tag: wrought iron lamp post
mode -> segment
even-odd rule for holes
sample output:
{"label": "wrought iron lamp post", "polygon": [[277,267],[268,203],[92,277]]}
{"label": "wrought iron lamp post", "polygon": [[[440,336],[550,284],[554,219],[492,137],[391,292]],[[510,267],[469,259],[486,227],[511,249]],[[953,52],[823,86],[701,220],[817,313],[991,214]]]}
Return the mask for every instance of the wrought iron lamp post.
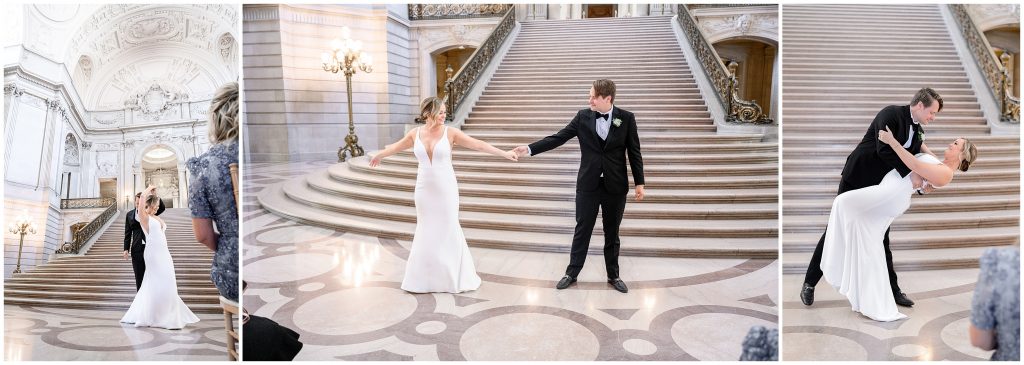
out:
{"label": "wrought iron lamp post", "polygon": [[16,267],[13,273],[21,273],[20,266],[20,261],[25,234],[36,234],[36,228],[34,223],[28,215],[27,212],[23,212],[17,219],[16,221],[11,223],[8,228],[11,233],[20,235],[18,254]]}
{"label": "wrought iron lamp post", "polygon": [[348,108],[349,133],[345,138],[345,146],[341,147],[338,152],[339,162],[344,162],[349,157],[356,157],[364,155],[364,149],[358,145],[358,138],[355,133],[352,106],[352,77],[358,69],[366,73],[372,73],[372,57],[362,50],[362,41],[351,39],[351,31],[347,26],[342,28],[342,39],[335,38],[331,43],[331,51],[322,53],[323,70],[333,73],[343,73],[346,79]]}

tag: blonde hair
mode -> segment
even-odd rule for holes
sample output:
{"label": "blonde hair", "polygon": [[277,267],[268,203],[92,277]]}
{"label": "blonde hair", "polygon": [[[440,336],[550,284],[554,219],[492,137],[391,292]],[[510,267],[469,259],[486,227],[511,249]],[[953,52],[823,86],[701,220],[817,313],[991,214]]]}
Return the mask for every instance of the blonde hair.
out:
{"label": "blonde hair", "polygon": [[442,112],[441,111],[443,103],[439,97],[426,97],[421,103],[419,116],[414,120],[418,123],[426,123]]}
{"label": "blonde hair", "polygon": [[208,128],[210,141],[216,143],[231,139],[236,139],[238,135],[238,99],[239,91],[237,82],[230,82],[218,88],[209,108],[209,124]]}
{"label": "blonde hair", "polygon": [[969,166],[974,162],[977,157],[978,152],[976,147],[971,141],[966,138],[960,138],[964,140],[964,142],[961,154],[960,152],[961,161],[958,167],[959,170],[964,172],[968,171]]}
{"label": "blonde hair", "polygon": [[144,207],[147,208],[158,206],[160,200],[156,193],[155,192],[152,194],[147,196]]}

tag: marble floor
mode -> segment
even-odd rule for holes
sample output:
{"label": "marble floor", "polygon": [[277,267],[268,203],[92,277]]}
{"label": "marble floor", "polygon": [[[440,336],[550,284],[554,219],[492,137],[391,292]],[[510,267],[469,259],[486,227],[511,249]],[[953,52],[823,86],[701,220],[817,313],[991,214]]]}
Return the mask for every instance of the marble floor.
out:
{"label": "marble floor", "polygon": [[628,294],[618,293],[605,282],[602,259],[591,255],[576,286],[560,291],[553,288],[563,273],[569,254],[529,252],[471,248],[477,270],[484,282],[478,290],[461,294],[411,294],[399,289],[410,242],[364,236],[325,228],[302,225],[260,209],[254,194],[265,186],[331,164],[326,163],[246,164],[245,175],[243,277],[249,284],[242,301],[251,314],[268,317],[300,333],[304,347],[295,360],[736,360],[740,357],[742,341],[750,326],[778,327],[777,260],[651,258],[647,257],[620,257],[623,278],[631,288]]}
{"label": "marble floor", "polygon": [[892,322],[877,322],[852,311],[848,300],[823,280],[816,287],[814,304],[809,307],[802,304],[798,296],[804,275],[783,275],[783,318],[782,359],[790,360],[987,360],[993,352],[980,350],[970,345],[968,330],[971,298],[978,275],[978,269],[960,269],[954,270],[918,271],[898,273],[901,288],[916,303],[913,308],[898,307],[909,318]]}
{"label": "marble floor", "polygon": [[227,361],[225,345],[226,334],[223,325],[223,317],[219,314],[197,314],[201,321],[180,330],[171,330],[143,327],[138,328],[119,323],[124,311],[90,310],[4,305],[4,361],[24,361],[35,360],[58,361],[135,361],[139,360],[156,361]]}

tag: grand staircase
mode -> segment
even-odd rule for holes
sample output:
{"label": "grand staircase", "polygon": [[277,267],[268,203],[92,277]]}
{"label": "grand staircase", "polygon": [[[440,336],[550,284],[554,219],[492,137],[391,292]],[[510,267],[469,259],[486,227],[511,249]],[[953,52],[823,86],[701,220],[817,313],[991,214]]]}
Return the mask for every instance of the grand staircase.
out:
{"label": "grand staircase", "polygon": [[918,89],[929,85],[944,98],[944,109],[926,129],[926,144],[939,156],[956,137],[969,137],[978,147],[979,157],[967,172],[958,174],[951,184],[926,196],[913,196],[910,210],[891,226],[891,246],[896,271],[977,267],[980,254],[989,247],[1019,245],[1019,137],[1015,135],[992,135],[964,68],[971,60],[960,60],[937,5],[788,5],[784,6],[783,175],[783,273],[804,273],[814,247],[825,227],[846,157],[860,140],[877,112],[886,105],[907,104]]}
{"label": "grand staircase", "polygon": [[[634,200],[631,188],[621,229],[623,256],[777,258],[777,157],[778,143],[763,141],[763,135],[719,135],[672,29],[669,16],[629,18],[525,22],[514,42],[462,127],[467,134],[506,150],[541,139],[565,126],[579,109],[587,108],[588,91],[594,79],[609,78],[617,83],[616,105],[636,113],[645,165],[646,197],[641,203]],[[573,230],[575,181],[580,155],[578,143],[574,139],[555,151],[513,162],[462,148],[456,150],[453,158],[461,195],[461,221],[470,246],[549,252],[569,252]],[[262,190],[258,202],[271,212],[307,223],[351,232],[411,240],[416,221],[413,194],[418,163],[410,150],[384,160],[379,168],[368,168],[368,157],[360,157]],[[590,253],[600,255],[603,240],[599,219]]]}
{"label": "grand staircase", "polygon": [[[124,218],[126,211],[116,213],[112,223],[84,255],[58,258],[29,272],[14,275],[4,283],[4,302],[8,305],[24,305],[89,309],[127,310],[136,294],[135,282],[131,262],[123,259]],[[210,278],[213,253],[200,243],[196,242],[192,229],[190,211],[185,208],[170,208],[159,216],[167,223],[168,245],[175,267],[179,295],[194,313],[220,313],[219,295]]]}

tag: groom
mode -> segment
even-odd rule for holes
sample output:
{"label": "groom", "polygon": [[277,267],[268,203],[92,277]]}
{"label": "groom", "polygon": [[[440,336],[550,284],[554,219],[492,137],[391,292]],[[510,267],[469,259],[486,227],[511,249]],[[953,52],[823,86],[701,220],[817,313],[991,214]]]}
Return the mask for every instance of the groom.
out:
{"label": "groom", "polygon": [[589,109],[580,110],[568,125],[558,132],[529,145],[516,147],[513,151],[520,156],[535,155],[557,148],[576,136],[580,145],[581,159],[576,186],[576,224],[571,248],[570,261],[565,275],[556,285],[556,289],[565,289],[575,282],[584,264],[598,213],[600,207],[605,236],[604,255],[608,282],[619,292],[625,293],[629,290],[619,276],[618,258],[619,252],[619,228],[623,215],[628,189],[628,180],[626,172],[626,156],[628,156],[635,186],[637,201],[644,198],[644,182],[642,157],[635,119],[632,113],[613,106],[616,87],[612,80],[600,79],[593,82],[589,97]]}
{"label": "groom", "polygon": [[[124,238],[124,249],[123,256],[126,261],[131,256],[132,265],[136,283],[137,291],[141,286],[145,272],[144,247],[145,236],[140,224],[136,219],[137,215],[136,209],[133,209],[126,214]],[[166,209],[161,199],[156,215],[160,215]],[[135,194],[135,206],[137,207],[142,193]]]}
{"label": "groom", "polygon": [[[884,108],[878,113],[861,141],[848,157],[841,175],[838,194],[849,191],[879,184],[889,171],[896,169],[902,177],[906,177],[911,171],[900,159],[893,149],[878,139],[879,131],[889,128],[897,140],[904,141],[903,147],[914,155],[922,151],[924,133],[923,126],[928,125],[942,108],[943,100],[932,88],[921,88],[914,96],[910,105],[891,105]],[[824,232],[813,253],[800,294],[801,301],[808,306],[813,304],[815,287],[823,274],[820,265],[825,236]],[[889,245],[889,232],[887,228],[883,241],[890,284],[896,304],[910,308],[914,303],[899,288]],[[914,180],[915,187],[920,186],[920,181]],[[917,194],[923,194],[919,189]]]}

